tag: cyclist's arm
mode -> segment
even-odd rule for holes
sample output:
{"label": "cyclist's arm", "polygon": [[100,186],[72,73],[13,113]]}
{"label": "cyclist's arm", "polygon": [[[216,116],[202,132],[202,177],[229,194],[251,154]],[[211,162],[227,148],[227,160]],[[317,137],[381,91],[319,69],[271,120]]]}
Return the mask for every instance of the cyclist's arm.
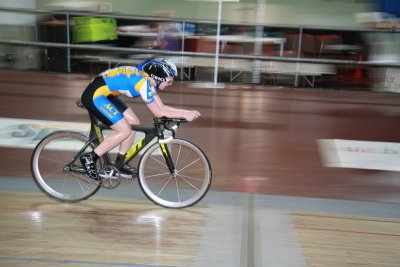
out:
{"label": "cyclist's arm", "polygon": [[184,118],[189,121],[191,121],[195,119],[201,115],[198,111],[193,111],[181,109],[173,108],[169,106],[164,105],[158,95],[154,95],[154,101],[149,104],[147,104],[147,106],[154,116],[157,117],[179,118]]}
{"label": "cyclist's arm", "polygon": [[155,95],[154,97],[154,101],[158,103],[158,106],[165,110],[181,112],[182,112],[186,111],[184,109],[180,109],[169,106],[164,104],[161,99],[158,95]]}

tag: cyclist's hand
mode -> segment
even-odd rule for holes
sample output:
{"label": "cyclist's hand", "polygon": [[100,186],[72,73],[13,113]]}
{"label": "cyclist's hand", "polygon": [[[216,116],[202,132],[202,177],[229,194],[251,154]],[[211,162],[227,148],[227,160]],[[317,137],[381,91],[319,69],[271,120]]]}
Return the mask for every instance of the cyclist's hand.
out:
{"label": "cyclist's hand", "polygon": [[196,119],[201,116],[200,112],[196,110],[187,110],[183,113],[185,114],[184,117],[187,121],[194,121],[192,120]]}

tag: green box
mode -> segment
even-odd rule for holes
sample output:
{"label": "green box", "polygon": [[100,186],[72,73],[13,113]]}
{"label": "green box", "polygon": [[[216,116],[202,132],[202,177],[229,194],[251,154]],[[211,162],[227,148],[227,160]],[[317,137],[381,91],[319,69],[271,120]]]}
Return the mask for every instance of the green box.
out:
{"label": "green box", "polygon": [[116,40],[118,38],[116,31],[117,29],[116,20],[112,18],[83,17],[72,17],[71,20],[73,27],[72,33],[72,37],[73,43],[82,43],[102,41]]}

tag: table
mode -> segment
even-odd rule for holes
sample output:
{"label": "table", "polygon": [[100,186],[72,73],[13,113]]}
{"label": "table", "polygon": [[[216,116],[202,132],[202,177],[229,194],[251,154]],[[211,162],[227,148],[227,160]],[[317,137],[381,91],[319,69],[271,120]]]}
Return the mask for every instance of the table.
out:
{"label": "table", "polygon": [[362,50],[362,46],[358,45],[342,44],[331,44],[333,45],[328,45],[324,46],[324,49],[331,50],[333,50],[345,52],[350,52]]}
{"label": "table", "polygon": [[[264,44],[268,43],[272,44],[276,44],[279,45],[280,56],[282,56],[284,48],[284,45],[286,41],[286,38],[276,37],[254,37],[247,35],[221,35],[220,34],[219,39],[223,44],[224,45],[229,42],[230,43],[252,43],[261,42]],[[204,38],[210,40],[215,40],[216,42],[217,36],[215,35],[207,35],[205,36],[200,36],[200,38]]]}
{"label": "table", "polygon": [[117,35],[121,36],[132,37],[152,37],[156,38],[159,35],[158,32],[151,32],[133,31],[126,31],[128,32],[122,31],[118,31],[117,29]]}
{"label": "table", "polygon": [[[129,25],[125,26],[119,26],[117,29],[117,35],[121,36],[132,37],[157,37],[162,34],[159,30],[155,28],[151,28],[147,25]],[[191,36],[192,34],[193,33],[187,32],[186,31],[184,35],[182,31],[169,31],[171,32],[166,31],[164,33],[169,35],[170,36],[180,38],[183,36]]]}

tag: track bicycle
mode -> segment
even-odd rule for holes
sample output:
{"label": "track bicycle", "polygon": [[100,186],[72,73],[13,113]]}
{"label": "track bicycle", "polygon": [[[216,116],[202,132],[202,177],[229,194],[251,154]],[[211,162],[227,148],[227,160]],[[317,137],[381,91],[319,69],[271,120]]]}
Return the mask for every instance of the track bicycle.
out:
{"label": "track bicycle", "polygon": [[[205,196],[209,189],[212,178],[212,170],[206,154],[196,145],[188,141],[175,137],[176,129],[183,123],[188,122],[184,119],[154,118],[154,127],[138,125],[132,126],[132,130],[144,133],[144,137],[131,147],[125,156],[124,164],[127,164],[138,155],[140,151],[144,151],[138,162],[136,174],[132,176],[122,174],[116,167],[111,159],[112,152],[102,155],[97,162],[97,169],[101,180],[97,181],[88,177],[79,159],[81,155],[94,149],[104,138],[103,130],[111,129],[99,121],[89,112],[91,126],[88,137],[80,133],[71,131],[60,131],[52,133],[42,139],[34,149],[31,160],[31,169],[33,178],[40,189],[49,196],[65,202],[74,202],[84,200],[95,194],[101,187],[109,189],[117,188],[122,179],[132,179],[137,176],[140,187],[145,195],[153,202],[164,207],[173,208],[184,208],[195,204]],[[79,107],[84,108],[81,102],[76,102]]]}

